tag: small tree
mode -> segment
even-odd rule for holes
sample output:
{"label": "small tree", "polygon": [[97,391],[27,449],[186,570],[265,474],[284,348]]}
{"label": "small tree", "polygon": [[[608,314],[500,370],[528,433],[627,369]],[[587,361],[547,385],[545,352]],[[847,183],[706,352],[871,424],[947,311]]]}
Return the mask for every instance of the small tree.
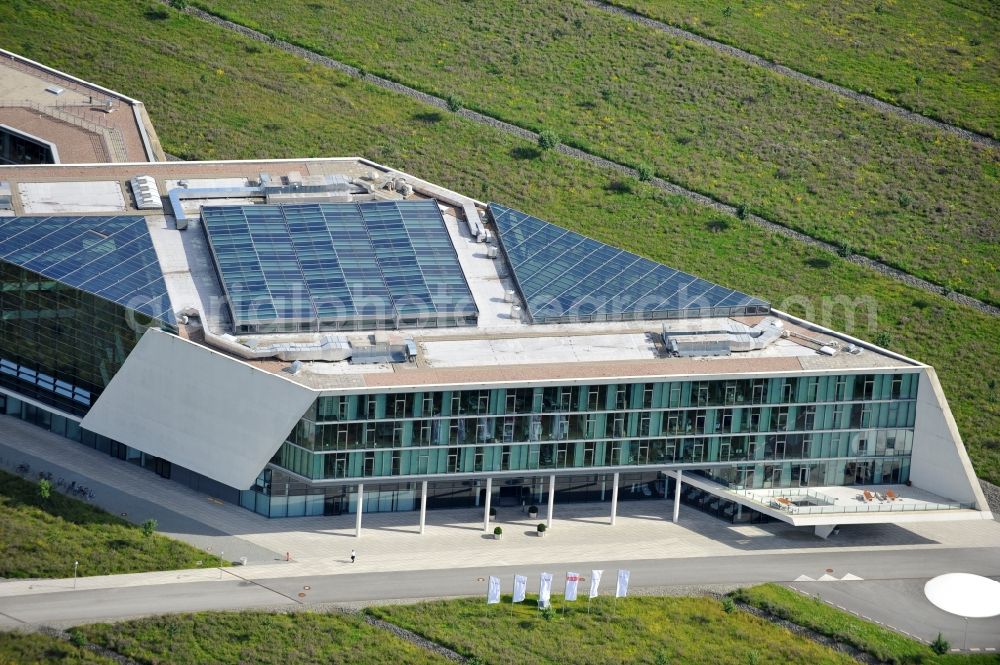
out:
{"label": "small tree", "polygon": [[148,519],[141,524],[141,530],[144,536],[148,538],[152,536],[155,532],[158,526],[157,520],[153,519]]}
{"label": "small tree", "polygon": [[740,203],[736,208],[736,215],[739,219],[744,220],[748,218],[750,213],[748,205],[744,203]]}
{"label": "small tree", "polygon": [[941,633],[939,632],[935,640],[930,645],[930,647],[935,654],[942,655],[946,654],[950,648],[950,643],[944,639]]}
{"label": "small tree", "polygon": [[543,130],[539,133],[538,140],[538,147],[543,150],[548,150],[556,148],[561,142],[560,136],[555,132],[551,130]]}
{"label": "small tree", "polygon": [[654,170],[652,166],[646,163],[641,163],[636,166],[637,174],[640,181],[647,182],[651,180],[654,176]]}
{"label": "small tree", "polygon": [[885,331],[879,331],[875,336],[875,344],[881,347],[886,348],[892,343],[892,339],[891,334]]}
{"label": "small tree", "polygon": [[733,613],[736,609],[736,605],[732,597],[727,596],[722,599],[722,604],[723,610],[727,613]]}
{"label": "small tree", "polygon": [[449,110],[453,112],[457,112],[464,108],[464,102],[462,98],[456,95],[449,95],[446,101]]}
{"label": "small tree", "polygon": [[38,489],[40,497],[44,500],[48,500],[50,498],[52,490],[52,482],[46,479],[40,479],[38,485]]}

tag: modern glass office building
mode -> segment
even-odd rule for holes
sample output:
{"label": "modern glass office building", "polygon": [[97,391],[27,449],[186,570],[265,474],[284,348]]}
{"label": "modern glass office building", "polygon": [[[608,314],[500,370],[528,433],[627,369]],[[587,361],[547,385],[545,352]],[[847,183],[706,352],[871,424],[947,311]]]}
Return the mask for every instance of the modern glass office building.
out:
{"label": "modern glass office building", "polygon": [[[989,515],[932,367],[775,310],[765,301],[575,233],[499,204],[485,204],[363,159],[279,162],[172,163],[106,167],[0,167],[12,195],[14,216],[0,218],[0,409],[268,517],[340,515],[366,512],[516,505],[663,497],[696,504],[732,521],[767,518],[815,528],[823,536],[836,524],[923,519],[982,519]],[[125,205],[114,213],[72,212],[81,184],[120,182],[122,171],[151,178],[165,195],[163,209],[138,210],[124,190]],[[35,210],[23,184],[41,178],[68,183],[61,217]]]}

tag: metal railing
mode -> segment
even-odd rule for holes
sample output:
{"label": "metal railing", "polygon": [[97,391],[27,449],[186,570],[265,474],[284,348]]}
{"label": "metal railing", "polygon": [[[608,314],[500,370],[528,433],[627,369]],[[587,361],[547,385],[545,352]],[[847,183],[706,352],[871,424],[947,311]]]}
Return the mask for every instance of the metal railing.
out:
{"label": "metal railing", "polygon": [[[973,509],[975,504],[944,501],[940,502],[910,499],[899,497],[892,499],[873,499],[856,505],[850,504],[837,504],[836,499],[813,490],[798,488],[755,490],[736,488],[729,488],[730,492],[747,498],[761,505],[798,515],[823,514],[846,514],[880,512],[912,512]],[[789,499],[802,498],[812,499],[824,505],[800,506],[793,502],[789,505],[778,502],[776,498],[785,498]],[[857,495],[863,497],[864,490],[859,490]]]}

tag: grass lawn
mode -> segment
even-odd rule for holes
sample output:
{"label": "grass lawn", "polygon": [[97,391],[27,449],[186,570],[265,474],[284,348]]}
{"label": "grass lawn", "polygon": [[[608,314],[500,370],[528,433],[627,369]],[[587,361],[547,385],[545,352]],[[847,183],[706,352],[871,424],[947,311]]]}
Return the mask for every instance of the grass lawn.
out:
{"label": "grass lawn", "polygon": [[116,665],[114,661],[50,636],[32,633],[28,634],[0,631],[0,665]]}
{"label": "grass lawn", "polygon": [[[363,83],[157,5],[135,5],[124,0],[93,0],[85,4],[59,0],[16,1],[0,5],[7,48],[145,100],[166,151],[192,159],[363,155],[472,196],[497,201],[722,284],[767,298],[778,308],[872,340],[878,330],[891,333],[890,347],[936,366],[980,476],[1000,483],[1000,405],[998,387],[1000,319],[906,286],[822,252],[732,219],[722,219],[712,210],[551,152],[539,155],[532,145]],[[836,303],[857,302],[857,309]]]}
{"label": "grass lawn", "polygon": [[[297,0],[263,5],[253,0],[196,0],[198,4],[247,25],[443,97],[460,96],[469,107],[529,128],[555,130],[566,142],[626,164],[646,163],[662,176],[735,205],[742,204],[768,218],[833,243],[846,245],[929,280],[994,303],[1000,303],[1000,215],[996,206],[1000,177],[1000,151],[976,146],[947,133],[877,112],[840,96],[570,0],[473,0],[457,5],[449,0],[407,0],[388,13],[381,5]],[[983,103],[996,121],[999,94],[993,85]],[[994,40],[979,47],[992,62],[998,62]]]}
{"label": "grass lawn", "polygon": [[138,527],[99,508],[61,494],[54,489],[48,499],[41,499],[37,485],[0,470],[0,578],[64,578],[73,576],[73,561],[79,560],[78,575],[84,576],[154,571],[197,567],[199,561],[210,561],[211,555],[178,541],[155,534],[147,538]]}
{"label": "grass lawn", "polygon": [[747,613],[726,613],[718,600],[695,597],[637,597],[618,600],[614,608],[612,598],[597,598],[589,615],[585,599],[568,606],[564,615],[560,598],[553,601],[558,610],[546,620],[532,601],[511,607],[508,595],[500,605],[487,606],[481,598],[368,608],[368,612],[485,663],[570,663],[594,665],[605,663],[709,663],[713,664],[780,663],[855,663],[849,657],[801,637]]}
{"label": "grass lawn", "polygon": [[773,3],[719,2],[711,0],[612,0],[614,4],[743,49],[801,71],[872,95],[916,112],[1000,138],[1000,56],[1000,12],[996,3],[983,0],[958,3],[947,0],[920,0],[871,2],[867,0],[840,0],[817,3],[778,2]]}
{"label": "grass lawn", "polygon": [[154,665],[220,665],[252,663],[256,665],[322,665],[333,664],[356,665],[380,665],[390,663],[404,663],[408,665],[443,664],[451,661],[415,646],[388,632],[368,625],[360,617],[302,612],[286,613],[248,612],[203,612],[136,620],[113,624],[94,624],[77,628],[89,641],[116,651],[139,663]]}
{"label": "grass lawn", "polygon": [[775,615],[861,649],[886,662],[897,663],[949,664],[954,663],[1000,663],[1000,657],[994,654],[968,655],[948,654],[937,656],[927,645],[832,607],[817,599],[809,597],[777,584],[765,584],[735,592],[731,595],[736,599],[765,610]]}

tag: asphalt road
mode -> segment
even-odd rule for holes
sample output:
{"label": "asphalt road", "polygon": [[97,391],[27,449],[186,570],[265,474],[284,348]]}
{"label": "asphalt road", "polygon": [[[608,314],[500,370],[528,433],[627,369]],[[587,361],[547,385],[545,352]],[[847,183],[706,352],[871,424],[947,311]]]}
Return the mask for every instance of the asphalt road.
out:
{"label": "asphalt road", "polygon": [[[591,568],[605,569],[602,594],[613,593],[616,568],[630,568],[632,588],[722,584],[750,584],[768,581],[791,582],[801,575],[817,578],[827,572],[838,579],[849,573],[862,578],[866,582],[832,582],[794,585],[815,593],[826,594],[843,606],[871,617],[879,607],[892,614],[890,624],[919,636],[934,636],[941,629],[956,647],[962,644],[962,635],[927,610],[937,611],[912,589],[922,590],[924,580],[945,572],[967,572],[1000,578],[1000,553],[994,548],[940,549],[916,550],[749,555],[724,557],[621,561],[579,564],[556,563],[548,565],[332,575],[254,580],[237,577],[251,569],[232,569],[224,574],[230,581],[162,585],[38,594],[0,599],[0,625],[35,624],[65,625],[153,614],[214,609],[237,609],[302,604],[341,603],[484,595],[488,575],[500,575],[505,591],[511,588],[514,573],[529,575],[529,593],[537,591],[539,572],[561,573],[570,570],[589,578]],[[1000,647],[1000,631],[979,630],[970,623],[969,647]],[[883,589],[901,588],[903,596],[887,596]],[[555,582],[554,593],[560,593],[562,584]],[[962,620],[955,618],[954,627],[962,628]]]}
{"label": "asphalt road", "polygon": [[969,647],[979,649],[989,648],[1000,649],[1000,616],[986,619],[969,619],[967,626],[962,618],[939,609],[926,600],[923,590],[926,579],[893,579],[868,582],[829,582],[791,583],[791,587],[812,595],[817,595],[826,602],[862,615],[866,619],[878,622],[894,630],[929,641],[933,641],[939,632],[950,642],[953,648]]}

